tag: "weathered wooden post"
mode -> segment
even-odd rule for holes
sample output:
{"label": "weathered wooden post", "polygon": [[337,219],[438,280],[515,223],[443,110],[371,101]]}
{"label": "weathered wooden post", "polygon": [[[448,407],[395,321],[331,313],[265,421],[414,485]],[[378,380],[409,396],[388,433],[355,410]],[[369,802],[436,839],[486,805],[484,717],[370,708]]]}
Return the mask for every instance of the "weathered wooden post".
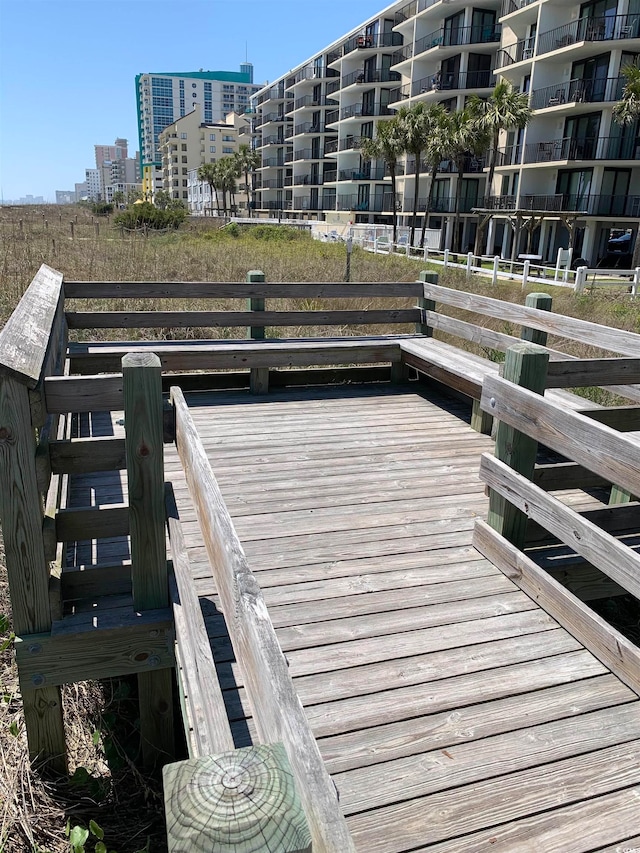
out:
{"label": "weathered wooden post", "polygon": [[[264,394],[268,392],[269,384],[269,371],[268,367],[262,367],[258,368],[251,368],[250,375],[250,389],[252,394]],[[247,310],[254,312],[263,312],[265,308],[265,299],[262,297],[249,297],[247,300]],[[248,329],[248,338],[255,340],[263,340],[265,337],[265,327],[252,325]],[[247,283],[261,283],[265,282],[265,276],[263,272],[259,270],[252,270],[247,273]]]}
{"label": "weathered wooden post", "polygon": [[[420,323],[416,324],[416,333],[425,335],[426,337],[432,336],[432,330],[429,326],[426,320],[426,311],[435,311],[436,303],[434,300],[422,296],[418,298],[418,303],[417,307],[421,309],[425,313]],[[428,270],[422,270],[419,274],[419,281],[426,283],[437,285],[439,280],[438,273]]]}
{"label": "weathered wooden post", "polygon": [[240,749],[219,755],[196,758],[166,766],[163,771],[168,845],[169,853],[240,853],[254,851],[269,853],[310,853],[312,848],[310,831],[296,790],[291,768],[283,744],[272,744]]}
{"label": "weathered wooden post", "polygon": [[70,225],[71,239],[74,239],[74,222],[72,221],[70,221]]}
{"label": "weathered wooden post", "polygon": [[[551,311],[552,305],[552,298],[549,294],[543,293],[531,293],[526,296],[525,305],[528,307],[536,308],[540,310]],[[542,346],[546,346],[547,342],[547,332],[523,326],[521,330],[521,339]]]}
{"label": "weathered wooden post", "polygon": [[[549,356],[547,350],[537,345],[529,343],[522,343],[513,346],[507,350],[503,373],[505,379],[539,394],[544,394]],[[498,459],[529,479],[533,477],[537,451],[537,441],[501,421],[498,425],[496,435],[495,454]],[[491,491],[489,504],[488,523],[502,535],[518,548],[522,549],[525,541],[527,516],[497,492]]]}
{"label": "weathered wooden post", "polygon": [[[168,607],[168,589],[165,532],[162,387],[160,358],[152,353],[128,353],[122,360],[131,548],[133,604],[135,610],[151,610]],[[142,747],[144,764],[150,766],[165,762],[173,757],[174,732],[173,727],[172,672],[169,668],[154,670],[159,661],[149,656],[149,671],[138,674]]]}

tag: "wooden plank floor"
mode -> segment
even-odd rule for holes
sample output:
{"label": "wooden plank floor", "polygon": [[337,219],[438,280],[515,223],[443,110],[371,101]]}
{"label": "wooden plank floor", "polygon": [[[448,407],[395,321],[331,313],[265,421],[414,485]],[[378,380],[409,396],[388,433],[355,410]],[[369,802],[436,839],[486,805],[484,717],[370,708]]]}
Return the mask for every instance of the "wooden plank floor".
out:
{"label": "wooden plank floor", "polygon": [[[486,514],[485,492],[477,477],[480,453],[492,447],[489,439],[470,430],[460,404],[408,388],[348,387],[329,391],[275,393],[266,398],[227,394],[189,396],[193,414],[251,565],[259,581],[302,702],[340,796],[357,848],[365,853],[401,851],[584,851],[633,849],[640,823],[640,707],[638,697],[470,545],[474,518]],[[217,598],[178,461],[167,448],[167,467],[175,486],[194,571],[238,744],[246,743],[252,730],[239,665],[235,663],[217,606]]]}

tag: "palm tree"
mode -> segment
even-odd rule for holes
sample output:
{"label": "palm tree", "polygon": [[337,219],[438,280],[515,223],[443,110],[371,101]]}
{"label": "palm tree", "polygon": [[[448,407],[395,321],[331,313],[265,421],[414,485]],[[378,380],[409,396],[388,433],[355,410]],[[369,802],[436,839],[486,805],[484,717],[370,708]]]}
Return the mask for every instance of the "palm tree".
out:
{"label": "palm tree", "polygon": [[613,117],[616,122],[623,127],[630,125],[635,121],[640,119],[640,66],[630,63],[621,68],[620,73],[626,78],[626,83],[623,89],[621,100],[613,107]]}
{"label": "palm tree", "polygon": [[457,253],[460,249],[459,225],[460,215],[460,203],[463,177],[467,163],[470,157],[480,157],[488,147],[490,140],[490,133],[481,129],[478,123],[478,116],[477,107],[470,101],[463,109],[457,111],[451,115],[449,137],[446,153],[454,162],[458,178],[456,186],[453,231],[452,250]]}
{"label": "palm tree", "polygon": [[[620,73],[626,80],[621,99],[613,108],[613,120],[622,127],[628,127],[640,119],[640,66],[630,63],[622,67]],[[632,261],[632,269],[640,267],[640,227],[636,233],[635,243]]]}
{"label": "palm tree", "polygon": [[[489,169],[485,185],[484,208],[489,207],[498,150],[499,136],[501,131],[520,130],[526,127],[532,116],[532,110],[529,104],[529,97],[527,93],[516,91],[509,81],[503,79],[498,82],[488,100],[484,101],[476,96],[470,99],[468,106],[477,116],[477,123],[482,132],[490,135],[491,143]],[[479,254],[482,248],[484,228],[477,227],[475,253]]]}
{"label": "palm tree", "polygon": [[422,154],[428,143],[430,128],[427,106],[424,102],[418,102],[411,107],[401,107],[397,114],[404,151],[414,157],[414,194],[409,245],[413,246],[414,242],[419,194],[419,184],[422,161]]}
{"label": "palm tree", "polygon": [[[256,150],[252,148],[248,144],[244,143],[239,145],[238,150],[235,155],[235,158],[238,171],[238,176],[244,175],[247,200],[248,217],[252,217],[252,211],[250,203],[250,199],[253,188],[253,172],[261,165],[261,154]],[[251,172],[251,189],[249,182],[249,175]]]}
{"label": "palm tree", "polygon": [[440,165],[445,155],[450,135],[450,114],[442,104],[433,104],[428,107],[429,129],[429,135],[424,153],[424,161],[429,169],[429,179],[426,197],[425,210],[420,240],[420,248],[423,248],[431,203],[432,188]]}
{"label": "palm tree", "polygon": [[388,166],[391,179],[392,201],[392,241],[394,245],[397,241],[396,182],[398,158],[403,154],[402,140],[400,135],[397,117],[395,116],[388,120],[378,122],[376,129],[376,136],[372,139],[365,138],[361,140],[360,151],[362,158],[367,161],[383,159]]}
{"label": "palm tree", "polygon": [[[237,165],[234,157],[230,156],[221,158],[216,164],[220,182],[220,189],[222,190],[223,206],[223,211],[226,216],[228,210],[233,213],[234,204],[234,198],[236,190]],[[229,193],[229,207],[227,207],[227,193]]]}
{"label": "palm tree", "polygon": [[220,211],[217,190],[219,186],[219,172],[216,162],[202,164],[198,169],[197,174],[198,180],[206,182],[210,186],[211,204],[213,206],[214,193],[215,193],[217,212],[219,215]]}

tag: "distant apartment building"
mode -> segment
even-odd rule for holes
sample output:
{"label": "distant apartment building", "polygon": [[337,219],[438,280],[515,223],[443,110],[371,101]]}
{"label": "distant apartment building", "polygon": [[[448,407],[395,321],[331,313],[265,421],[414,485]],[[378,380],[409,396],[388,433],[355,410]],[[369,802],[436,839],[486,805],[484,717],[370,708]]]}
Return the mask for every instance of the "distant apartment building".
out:
{"label": "distant apartment building", "polygon": [[[87,172],[88,196],[95,200],[99,199],[111,203],[117,193],[122,193],[126,198],[132,192],[141,190],[140,169],[138,151],[135,157],[128,157],[128,139],[117,138],[114,145],[94,145],[96,168],[92,173],[90,180]],[[97,179],[94,173],[97,172]]]}
{"label": "distant apartment building", "polygon": [[[250,132],[251,127],[248,115],[230,112],[224,121],[213,123],[205,123],[201,121],[200,105],[195,104],[192,112],[174,122],[162,131],[159,138],[159,148],[161,159],[162,187],[174,198],[182,200],[192,209],[189,187],[189,172],[196,172],[200,165],[216,161],[223,157],[232,156],[238,149],[239,144],[244,140],[249,145],[251,140]],[[191,186],[198,183],[197,178],[191,180]]]}
{"label": "distant apartment building", "polygon": [[249,110],[251,97],[262,87],[253,83],[253,66],[249,62],[241,64],[239,72],[213,71],[154,73],[144,73],[136,76],[136,97],[143,187],[145,194],[152,195],[155,189],[162,188],[161,158],[159,138],[161,132],[175,121],[193,111],[194,104],[200,105],[200,120],[204,125],[224,121],[226,116],[232,112],[243,113]]}
{"label": "distant apartment building", "polygon": [[75,190],[75,201],[78,202],[88,198],[88,186],[86,180],[85,182],[75,183],[74,192]]}
{"label": "distant apartment building", "polygon": [[96,168],[100,169],[106,162],[110,163],[116,160],[126,159],[128,156],[128,139],[117,138],[114,145],[94,145]]}
{"label": "distant apartment building", "polygon": [[101,197],[101,189],[100,170],[96,168],[97,169],[85,169],[85,182],[87,186],[87,196],[90,201],[99,201]]}
{"label": "distant apartment building", "polygon": [[71,190],[64,191],[56,190],[56,205],[62,205],[75,203],[76,199],[76,195],[75,190],[71,191]]}
{"label": "distant apartment building", "polygon": [[[258,92],[255,98],[255,140],[262,157],[257,207],[264,213],[286,209],[291,216],[323,219],[334,222],[390,223],[394,207],[405,224],[412,209],[414,192],[413,163],[409,156],[400,163],[397,196],[393,198],[385,162],[367,162],[360,154],[361,139],[374,137],[377,122],[389,119],[401,105],[442,102],[449,111],[462,108],[473,93],[487,99],[499,78],[507,78],[518,90],[529,93],[534,117],[525,131],[502,133],[493,185],[485,192],[489,157],[468,157],[461,178],[449,160],[442,160],[429,200],[429,227],[442,229],[443,246],[451,246],[454,202],[459,188],[462,212],[458,242],[462,248],[472,247],[485,194],[490,200],[489,250],[506,255],[526,250],[552,260],[559,247],[570,245],[593,264],[604,255],[611,230],[637,230],[640,211],[640,123],[623,129],[612,121],[612,108],[622,93],[621,67],[640,58],[640,0],[592,0],[582,3],[565,0],[416,0],[394,3]],[[427,209],[427,198],[419,198],[419,212]]]}

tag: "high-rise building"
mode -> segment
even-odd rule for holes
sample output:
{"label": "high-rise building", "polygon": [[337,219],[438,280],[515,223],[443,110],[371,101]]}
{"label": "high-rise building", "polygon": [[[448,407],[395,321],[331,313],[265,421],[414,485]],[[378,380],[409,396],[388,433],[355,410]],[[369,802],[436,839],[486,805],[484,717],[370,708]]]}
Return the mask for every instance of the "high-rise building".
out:
{"label": "high-rise building", "polygon": [[169,125],[160,133],[159,146],[162,164],[162,187],[175,199],[181,199],[186,205],[190,200],[189,184],[188,177],[190,172],[196,171],[200,165],[217,161],[221,158],[231,156],[238,150],[239,143],[243,140],[250,143],[250,120],[248,114],[228,113],[224,122],[202,123],[200,105],[194,103],[194,109],[188,114]]}
{"label": "high-rise building", "polygon": [[[258,208],[264,212],[287,209],[293,217],[317,218],[335,222],[391,223],[393,208],[407,224],[414,204],[414,162],[409,155],[401,159],[395,199],[385,162],[367,162],[360,154],[361,139],[374,137],[376,124],[391,117],[400,106],[440,102],[449,110],[461,109],[472,94],[488,99],[497,81],[504,78],[529,95],[534,117],[526,128],[501,133],[493,185],[487,188],[489,154],[467,157],[461,176],[450,159],[442,160],[428,198],[418,198],[418,212],[429,209],[429,227],[442,229],[443,246],[473,247],[478,221],[476,210],[489,203],[488,249],[504,255],[529,251],[550,261],[569,244],[592,265],[602,258],[612,231],[637,230],[640,211],[640,121],[621,129],[612,119],[612,109],[624,89],[623,65],[640,62],[640,0],[445,0],[407,0],[394,3],[262,90],[254,97],[256,144],[262,154]],[[461,214],[458,234],[453,234],[456,197]]]}
{"label": "high-rise building", "polygon": [[89,200],[94,201],[100,200],[101,196],[100,169],[85,169],[85,182],[87,186],[87,196]]}
{"label": "high-rise building", "polygon": [[159,145],[159,134],[170,124],[191,112],[194,104],[200,104],[202,124],[222,122],[230,112],[243,113],[250,109],[250,98],[262,87],[253,83],[253,65],[247,62],[242,64],[240,72],[216,71],[145,73],[136,76],[136,94],[143,189],[146,195],[152,195],[155,190],[162,187],[161,159]]}

